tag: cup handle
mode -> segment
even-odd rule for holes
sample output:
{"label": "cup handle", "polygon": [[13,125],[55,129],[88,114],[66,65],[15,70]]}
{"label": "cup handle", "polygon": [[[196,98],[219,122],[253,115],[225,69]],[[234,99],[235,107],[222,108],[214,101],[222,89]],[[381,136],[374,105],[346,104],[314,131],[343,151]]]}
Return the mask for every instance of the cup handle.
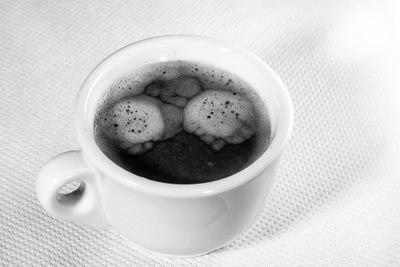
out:
{"label": "cup handle", "polygon": [[[93,168],[89,166],[80,151],[70,151],[61,154],[53,158],[42,167],[36,181],[36,193],[40,203],[48,213],[56,217],[85,224],[100,229],[106,228],[108,224],[106,217],[103,210],[99,187],[100,178]],[[80,186],[72,192],[67,194],[58,193],[61,187],[73,181],[81,181]]]}

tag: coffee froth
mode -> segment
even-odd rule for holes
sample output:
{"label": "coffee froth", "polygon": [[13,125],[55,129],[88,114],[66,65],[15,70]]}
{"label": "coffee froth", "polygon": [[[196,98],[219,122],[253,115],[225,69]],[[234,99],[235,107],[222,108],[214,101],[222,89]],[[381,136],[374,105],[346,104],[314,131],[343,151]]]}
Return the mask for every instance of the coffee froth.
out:
{"label": "coffee froth", "polygon": [[236,76],[214,67],[194,62],[173,61],[148,65],[118,80],[109,88],[97,110],[94,126],[95,137],[99,146],[106,155],[120,166],[140,176],[157,181],[173,183],[201,183],[223,178],[236,173],[250,164],[265,150],[269,142],[270,132],[268,113],[260,97],[243,81]]}

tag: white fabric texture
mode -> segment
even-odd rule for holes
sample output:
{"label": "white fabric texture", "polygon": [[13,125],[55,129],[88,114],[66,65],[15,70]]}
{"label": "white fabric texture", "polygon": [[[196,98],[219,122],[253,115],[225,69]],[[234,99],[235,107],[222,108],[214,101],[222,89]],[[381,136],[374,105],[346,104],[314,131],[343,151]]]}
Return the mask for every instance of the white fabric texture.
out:
{"label": "white fabric texture", "polygon": [[[399,52],[400,6],[397,1],[305,1],[174,1],[7,1],[0,2],[0,80],[1,86],[0,109],[0,265],[5,266],[386,266],[400,266],[400,62]],[[102,59],[118,48],[147,37],[181,33],[211,36],[252,51],[275,69],[289,89],[294,104],[295,120],[292,138],[283,156],[276,181],[259,217],[251,229],[226,247],[202,257],[178,259],[161,256],[130,244],[125,238],[111,230],[98,231],[82,225],[53,218],[44,211],[36,198],[34,186],[38,171],[52,156],[79,147],[73,131],[73,103],[80,86],[87,75]]]}

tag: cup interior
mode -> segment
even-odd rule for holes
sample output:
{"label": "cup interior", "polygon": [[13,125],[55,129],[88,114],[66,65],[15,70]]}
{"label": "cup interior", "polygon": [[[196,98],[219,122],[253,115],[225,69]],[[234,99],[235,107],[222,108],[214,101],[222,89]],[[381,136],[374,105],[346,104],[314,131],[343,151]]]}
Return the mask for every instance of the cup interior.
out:
{"label": "cup interior", "polygon": [[[232,176],[209,183],[224,183],[224,181],[240,174],[243,180],[250,179],[254,172],[259,172],[268,165],[268,163],[280,154],[290,134],[293,119],[291,102],[287,90],[279,78],[269,66],[252,54],[241,49],[229,46],[217,40],[196,36],[164,36],[144,40],[125,47],[113,53],[99,64],[90,74],[84,83],[78,95],[75,110],[75,124],[79,142],[89,161],[93,161],[93,164],[101,166],[104,172],[108,173],[113,177],[122,177],[121,179],[130,180],[131,184],[148,187],[157,182],[141,178],[124,170],[110,160],[103,154],[94,141],[93,124],[99,102],[103,99],[104,94],[117,79],[126,76],[130,72],[152,63],[174,61],[178,60],[204,63],[234,74],[246,83],[258,94],[268,111],[271,131],[271,137],[267,148],[262,155],[244,170]],[[183,185],[189,187],[192,185]]]}

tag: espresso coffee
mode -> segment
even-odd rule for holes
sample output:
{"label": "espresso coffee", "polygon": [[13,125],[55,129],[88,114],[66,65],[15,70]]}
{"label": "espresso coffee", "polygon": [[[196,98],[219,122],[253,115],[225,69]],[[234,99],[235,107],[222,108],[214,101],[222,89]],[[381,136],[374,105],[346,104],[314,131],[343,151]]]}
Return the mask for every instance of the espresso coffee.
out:
{"label": "espresso coffee", "polygon": [[268,148],[271,132],[267,108],[256,92],[237,76],[223,70],[197,62],[177,61],[149,64],[117,80],[107,91],[98,107],[94,122],[94,133],[96,142],[105,155],[121,167],[141,177],[161,182],[179,184],[189,184],[209,182],[227,177],[240,171],[256,160]]}

